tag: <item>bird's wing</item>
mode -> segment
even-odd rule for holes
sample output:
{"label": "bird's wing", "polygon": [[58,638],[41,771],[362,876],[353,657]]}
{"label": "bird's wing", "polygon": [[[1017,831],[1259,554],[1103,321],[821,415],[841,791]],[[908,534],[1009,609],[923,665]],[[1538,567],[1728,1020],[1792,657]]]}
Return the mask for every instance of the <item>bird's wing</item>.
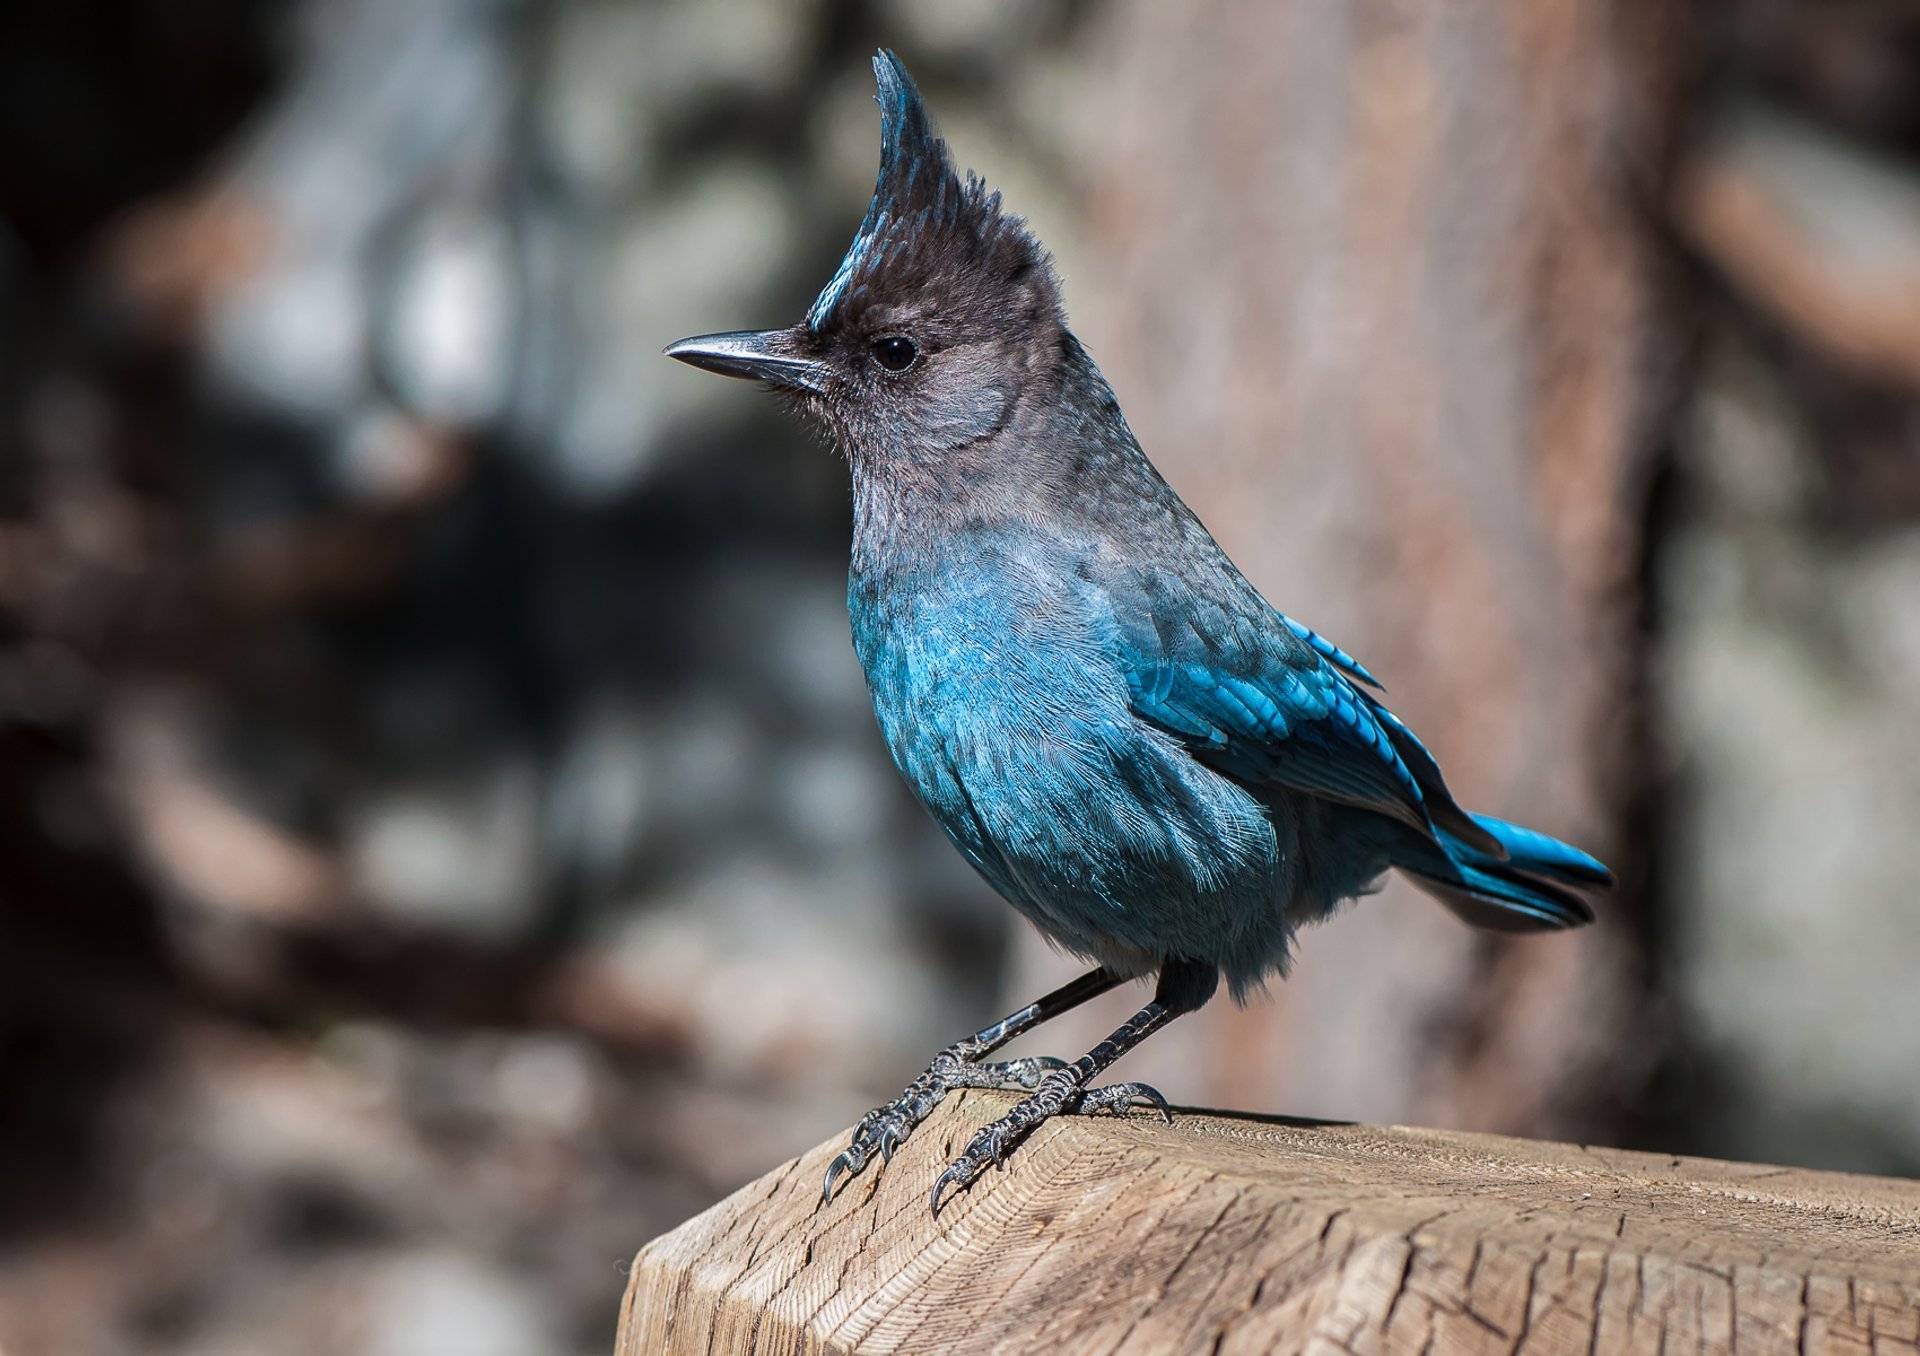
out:
{"label": "bird's wing", "polygon": [[1363,666],[1349,654],[1310,628],[1286,615],[1273,611],[1272,616],[1298,639],[1306,644],[1324,659],[1348,677],[1378,691],[1384,691],[1383,685]]}
{"label": "bird's wing", "polygon": [[1136,592],[1116,598],[1121,663],[1134,713],[1178,738],[1201,760],[1242,783],[1277,785],[1386,814],[1430,835],[1437,825],[1478,845],[1489,838],[1453,801],[1432,758],[1410,731],[1358,683],[1378,686],[1358,663],[1314,632],[1258,602],[1211,603],[1155,580]]}

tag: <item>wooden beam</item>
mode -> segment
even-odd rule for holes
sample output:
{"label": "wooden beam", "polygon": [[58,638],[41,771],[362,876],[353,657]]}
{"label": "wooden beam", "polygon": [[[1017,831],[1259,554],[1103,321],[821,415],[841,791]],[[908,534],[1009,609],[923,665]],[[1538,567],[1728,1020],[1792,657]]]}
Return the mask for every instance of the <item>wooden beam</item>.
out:
{"label": "wooden beam", "polygon": [[1152,1118],[1058,1120],[1043,1127],[1004,1173],[991,1173],[933,1220],[926,1205],[934,1177],[975,1128],[1005,1111],[1009,1098],[977,1093],[953,1097],[882,1172],[868,1171],[829,1205],[820,1204],[820,1178],[841,1137],[788,1162],[644,1248],[634,1264],[622,1318],[618,1352],[1177,1352],[1623,1353],[1627,1352],[1874,1353],[1920,1350],[1920,1183],[1436,1131],[1184,1113],[1169,1127]]}

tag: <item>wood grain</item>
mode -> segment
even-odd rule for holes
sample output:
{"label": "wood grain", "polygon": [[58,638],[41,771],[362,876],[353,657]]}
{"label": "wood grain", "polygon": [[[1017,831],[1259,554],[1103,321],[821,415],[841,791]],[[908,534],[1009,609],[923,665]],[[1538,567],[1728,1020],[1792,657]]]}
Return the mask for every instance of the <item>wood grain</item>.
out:
{"label": "wood grain", "polygon": [[1056,1121],[1044,1127],[1005,1173],[993,1173],[932,1220],[926,1196],[946,1159],[1009,1099],[978,1093],[953,1098],[882,1173],[867,1173],[830,1206],[819,1203],[820,1177],[840,1138],[790,1161],[643,1249],[633,1267],[617,1348],[625,1356],[664,1352],[1333,1352],[1866,1353],[1920,1350],[1920,1183],[1455,1133],[1182,1113],[1171,1127],[1152,1119]]}

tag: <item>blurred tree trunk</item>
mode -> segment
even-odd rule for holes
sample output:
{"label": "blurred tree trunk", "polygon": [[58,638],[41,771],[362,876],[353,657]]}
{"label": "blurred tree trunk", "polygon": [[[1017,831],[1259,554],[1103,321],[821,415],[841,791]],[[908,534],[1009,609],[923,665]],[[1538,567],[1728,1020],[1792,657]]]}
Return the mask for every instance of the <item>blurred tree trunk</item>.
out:
{"label": "blurred tree trunk", "polygon": [[1569,837],[1629,871],[1622,894],[1595,930],[1514,942],[1472,932],[1401,883],[1301,941],[1295,977],[1244,1013],[1222,1002],[1150,1044],[1126,1076],[1159,1078],[1168,1095],[1236,1107],[1547,1134],[1607,1133],[1635,1074],[1605,1067],[1643,985],[1634,918],[1634,848],[1624,833],[1632,754],[1639,739],[1637,597],[1645,491],[1670,348],[1640,209],[1657,177],[1675,101],[1678,25],[1672,0],[1452,0],[1448,3],[1221,0],[1199,8],[1134,4],[1109,22],[1116,104],[1091,148],[1092,242],[1102,289],[1070,288],[1077,328],[1106,368],[1144,445],[1270,600],[1359,655],[1388,686],[1390,703],[1432,746],[1464,803]]}

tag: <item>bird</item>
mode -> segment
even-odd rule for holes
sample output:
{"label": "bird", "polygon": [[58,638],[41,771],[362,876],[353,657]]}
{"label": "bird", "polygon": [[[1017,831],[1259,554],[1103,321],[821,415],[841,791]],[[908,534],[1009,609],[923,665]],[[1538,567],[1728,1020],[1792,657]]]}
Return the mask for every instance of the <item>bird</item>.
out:
{"label": "bird", "polygon": [[[1058,278],[1047,250],[974,172],[960,174],[904,64],[885,49],[873,61],[882,126],[877,186],[850,248],[801,321],[787,328],[697,335],[666,346],[665,355],[709,372],[759,381],[828,433],[850,468],[854,514],[847,591],[852,640],[886,747],[912,793],[974,869],[1055,945],[1092,963],[1090,972],[942,1050],[898,1097],[866,1114],[826,1171],[822,1196],[896,1150],[954,1089],[993,1088],[1024,1094],[1004,1116],[979,1130],[933,1185],[933,1214],[1055,1115],[1171,1111],[1160,1093],[1141,1083],[1096,1084],[1116,1059],[1226,986],[1238,1002],[1289,970],[1296,932],[1399,872],[1471,925],[1516,933],[1585,925],[1614,878],[1596,858],[1545,833],[1460,808],[1426,746],[1384,705],[1382,686],[1355,657],[1266,601],[1147,458],[1095,362],[1068,327]],[[1127,981],[1154,976],[1153,1000],[1080,1059],[988,1059],[1011,1039]]]}

